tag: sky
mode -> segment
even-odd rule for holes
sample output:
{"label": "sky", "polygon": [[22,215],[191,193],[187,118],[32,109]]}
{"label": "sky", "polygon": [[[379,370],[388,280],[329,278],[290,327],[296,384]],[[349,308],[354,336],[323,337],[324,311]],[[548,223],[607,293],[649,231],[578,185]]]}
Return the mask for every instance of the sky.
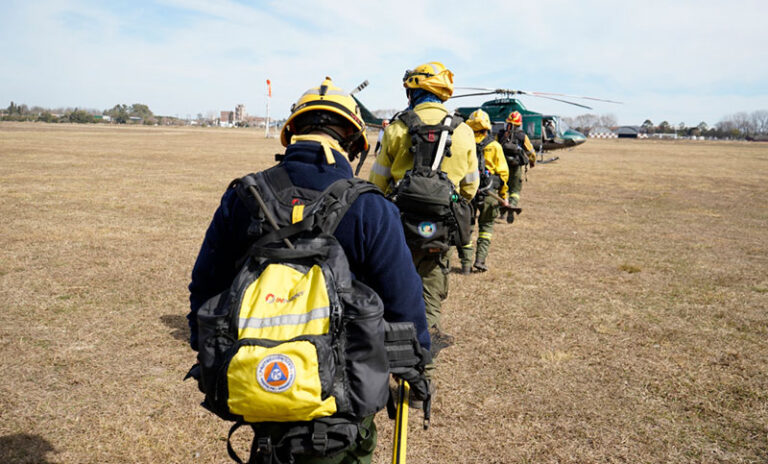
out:
{"label": "sky", "polygon": [[[379,1],[131,0],[0,0],[0,108],[13,102],[30,106],[108,109],[119,103],[148,105],[155,114],[183,117],[213,114],[245,104],[247,114],[263,116],[269,103],[271,118],[287,118],[291,105],[308,88],[318,86],[326,75],[348,91],[367,79],[371,84],[358,95],[369,109],[402,109],[406,104],[401,78],[405,70],[430,61],[441,61],[454,72],[456,87],[505,88],[596,97],[621,101],[623,105],[577,100],[594,108],[590,110],[532,97],[521,99],[530,110],[573,117],[583,113],[614,114],[620,124],[640,124],[645,120],[696,125],[703,120],[710,125],[735,112],[768,109],[768,1],[656,1],[633,2],[591,1]],[[480,105],[486,98],[449,99],[447,107]],[[272,81],[272,99],[267,99],[266,80]]]}

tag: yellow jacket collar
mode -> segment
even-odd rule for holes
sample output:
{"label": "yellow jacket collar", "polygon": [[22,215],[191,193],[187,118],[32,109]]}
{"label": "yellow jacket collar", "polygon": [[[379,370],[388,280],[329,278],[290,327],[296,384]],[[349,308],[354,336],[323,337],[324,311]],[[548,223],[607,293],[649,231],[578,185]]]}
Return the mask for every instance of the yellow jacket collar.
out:
{"label": "yellow jacket collar", "polygon": [[344,151],[336,140],[322,135],[312,134],[307,134],[305,135],[294,135],[291,139],[291,144],[299,142],[304,142],[308,141],[320,143],[322,145],[326,158],[326,162],[330,165],[335,164],[335,158],[330,150],[332,149],[346,156],[346,152]]}
{"label": "yellow jacket collar", "polygon": [[414,107],[414,111],[417,111],[421,109],[437,109],[441,110],[447,114],[449,112],[448,111],[442,103],[436,102],[426,102],[418,104]]}

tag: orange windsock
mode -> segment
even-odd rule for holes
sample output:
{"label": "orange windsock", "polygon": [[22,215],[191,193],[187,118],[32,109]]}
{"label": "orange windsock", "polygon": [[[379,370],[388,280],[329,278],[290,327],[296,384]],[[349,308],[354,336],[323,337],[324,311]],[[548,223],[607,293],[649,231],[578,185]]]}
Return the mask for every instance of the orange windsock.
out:
{"label": "orange windsock", "polygon": [[268,96],[271,97],[271,83],[269,79],[266,80],[266,81],[268,89]]}

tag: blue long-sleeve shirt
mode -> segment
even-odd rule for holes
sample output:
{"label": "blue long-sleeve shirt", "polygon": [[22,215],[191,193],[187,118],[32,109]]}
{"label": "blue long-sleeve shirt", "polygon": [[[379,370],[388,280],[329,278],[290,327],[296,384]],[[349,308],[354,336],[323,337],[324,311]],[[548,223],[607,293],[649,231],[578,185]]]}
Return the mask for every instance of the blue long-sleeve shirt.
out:
{"label": "blue long-sleeve shirt", "polygon": [[[354,202],[341,221],[334,234],[347,255],[351,270],[356,278],[376,291],[383,301],[386,320],[392,322],[414,322],[421,346],[428,350],[430,343],[426,322],[421,280],[413,264],[411,254],[406,244],[397,208],[379,194],[364,193]],[[246,232],[250,223],[250,213],[232,188],[224,194],[208,229],[192,273],[190,286],[190,312],[187,317],[191,331],[190,342],[193,349],[197,351],[197,311],[205,301],[228,288],[238,271],[235,264],[244,254],[252,240]],[[337,180],[354,176],[351,167],[343,154],[332,150],[336,163],[328,164],[323,146],[316,142],[305,141],[291,144],[287,149],[282,164],[295,186],[321,191]]]}

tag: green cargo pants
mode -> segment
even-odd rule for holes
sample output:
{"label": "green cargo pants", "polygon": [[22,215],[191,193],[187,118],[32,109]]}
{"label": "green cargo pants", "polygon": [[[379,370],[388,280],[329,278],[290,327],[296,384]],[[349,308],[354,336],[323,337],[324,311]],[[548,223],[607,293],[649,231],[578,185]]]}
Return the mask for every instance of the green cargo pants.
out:
{"label": "green cargo pants", "polygon": [[435,326],[438,330],[442,330],[440,323],[442,302],[447,298],[448,292],[448,273],[450,269],[449,258],[448,253],[429,253],[421,251],[413,251],[413,261],[418,273],[422,280],[423,290],[423,295],[425,303],[427,326],[431,327]]}
{"label": "green cargo pants", "polygon": [[334,456],[324,458],[301,455],[296,457],[296,464],[370,464],[372,461],[373,453],[377,443],[377,432],[373,414],[363,419],[360,429],[358,440],[356,445]]}
{"label": "green cargo pants", "polygon": [[[500,209],[497,200],[487,195],[480,206],[480,210],[478,220],[478,226],[479,230],[477,242],[477,250],[475,258],[475,262],[484,262],[488,256],[494,225],[494,221],[500,214]],[[460,259],[461,259],[462,267],[471,265],[474,253],[471,241],[469,244],[463,247],[457,248]]]}

